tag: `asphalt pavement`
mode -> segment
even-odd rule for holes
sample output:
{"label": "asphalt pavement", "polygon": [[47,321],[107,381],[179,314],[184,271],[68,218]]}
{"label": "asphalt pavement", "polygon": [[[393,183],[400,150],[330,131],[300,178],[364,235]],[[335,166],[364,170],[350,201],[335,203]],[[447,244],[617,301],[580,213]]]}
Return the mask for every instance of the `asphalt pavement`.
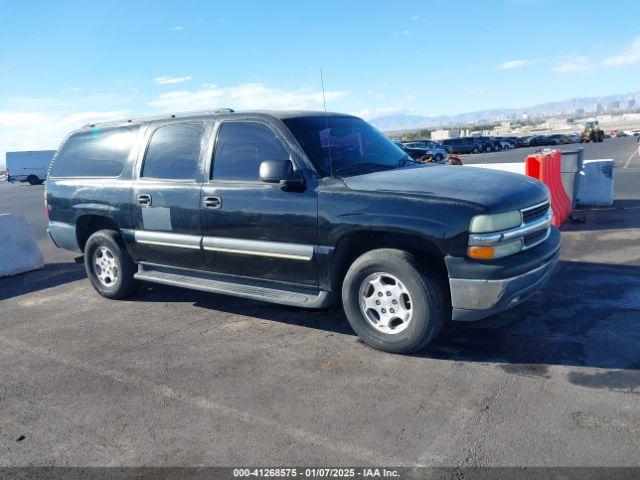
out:
{"label": "asphalt pavement", "polygon": [[[640,236],[640,157],[632,155],[633,143],[623,139],[585,146],[586,158],[616,159],[617,207],[582,212],[586,222],[565,225],[561,261],[549,284],[520,306],[477,324],[449,326],[434,344],[418,355],[393,355],[373,350],[358,340],[339,311],[310,311],[150,284],[126,301],[108,301],[94,292],[72,253],[56,249],[46,237],[42,187],[0,184],[0,212],[24,213],[34,228],[48,264],[42,270],[0,280],[0,465],[108,466],[113,465],[253,465],[622,466],[637,466],[640,461]],[[519,161],[527,152],[523,150],[465,157],[464,161]]]}

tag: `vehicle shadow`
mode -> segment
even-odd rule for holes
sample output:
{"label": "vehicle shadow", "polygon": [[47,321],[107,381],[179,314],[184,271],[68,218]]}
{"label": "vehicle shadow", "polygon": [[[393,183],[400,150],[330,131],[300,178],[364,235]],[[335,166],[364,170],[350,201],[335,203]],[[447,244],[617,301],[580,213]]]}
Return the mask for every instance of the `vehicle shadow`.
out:
{"label": "vehicle shadow", "polygon": [[[483,321],[470,323],[450,323],[440,336],[427,349],[411,356],[455,361],[500,363],[505,371],[545,377],[549,365],[557,365],[640,370],[640,267],[583,262],[561,261],[550,281],[546,286],[521,305]],[[225,296],[148,284],[133,300],[163,302],[188,302],[202,308],[350,335],[354,334],[340,310],[311,311]],[[584,380],[592,383],[598,379],[589,378]],[[640,386],[640,375],[636,380]]]}
{"label": "vehicle shadow", "polygon": [[0,300],[4,300],[10,298],[76,281],[87,276],[84,267],[73,262],[64,262],[60,263],[46,263],[42,269],[7,277],[0,278]]}

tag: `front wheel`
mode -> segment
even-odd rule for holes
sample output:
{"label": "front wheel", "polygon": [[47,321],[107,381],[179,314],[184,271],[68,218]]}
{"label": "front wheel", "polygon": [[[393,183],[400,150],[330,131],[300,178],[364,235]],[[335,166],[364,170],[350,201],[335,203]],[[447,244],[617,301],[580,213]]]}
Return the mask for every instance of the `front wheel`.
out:
{"label": "front wheel", "polygon": [[87,241],[84,254],[85,266],[88,277],[96,291],[106,298],[113,299],[121,299],[127,297],[135,290],[136,282],[133,277],[136,270],[135,264],[129,255],[119,233],[112,230],[101,230],[92,234]]}
{"label": "front wheel", "polygon": [[421,266],[416,258],[408,252],[394,249],[378,249],[366,253],[354,261],[347,273],[343,282],[342,295],[343,306],[349,323],[362,340],[376,349],[396,353],[406,353],[420,350],[436,337],[445,322],[445,301],[443,285],[434,273]]}
{"label": "front wheel", "polygon": [[29,175],[27,178],[28,183],[33,186],[41,184],[40,183],[40,181],[37,176],[33,175]]}
{"label": "front wheel", "polygon": [[443,158],[444,158],[443,155],[438,153],[434,156],[434,160],[437,162],[442,162]]}
{"label": "front wheel", "polygon": [[478,147],[474,147],[472,151],[472,153],[477,154],[479,153],[479,151]]}

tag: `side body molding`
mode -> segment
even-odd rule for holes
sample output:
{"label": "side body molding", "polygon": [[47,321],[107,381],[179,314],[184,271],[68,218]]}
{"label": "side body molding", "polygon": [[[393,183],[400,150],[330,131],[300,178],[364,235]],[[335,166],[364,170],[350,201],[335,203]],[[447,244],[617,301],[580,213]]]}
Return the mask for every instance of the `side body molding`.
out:
{"label": "side body molding", "polygon": [[202,249],[208,251],[215,251],[238,254],[260,256],[305,261],[310,261],[314,258],[315,247],[311,245],[277,242],[237,239],[233,238],[190,235],[163,232],[139,230],[123,229],[122,232],[124,236],[136,243],[187,249]]}

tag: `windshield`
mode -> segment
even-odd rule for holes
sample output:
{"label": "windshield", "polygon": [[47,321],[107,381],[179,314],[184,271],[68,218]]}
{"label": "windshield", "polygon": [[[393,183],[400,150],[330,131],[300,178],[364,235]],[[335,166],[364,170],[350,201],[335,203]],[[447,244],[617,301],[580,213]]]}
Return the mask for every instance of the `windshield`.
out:
{"label": "windshield", "polygon": [[323,176],[348,176],[395,168],[403,166],[407,158],[407,154],[393,142],[366,122],[358,118],[333,116],[316,116],[285,119],[283,121],[297,139],[307,155]]}

